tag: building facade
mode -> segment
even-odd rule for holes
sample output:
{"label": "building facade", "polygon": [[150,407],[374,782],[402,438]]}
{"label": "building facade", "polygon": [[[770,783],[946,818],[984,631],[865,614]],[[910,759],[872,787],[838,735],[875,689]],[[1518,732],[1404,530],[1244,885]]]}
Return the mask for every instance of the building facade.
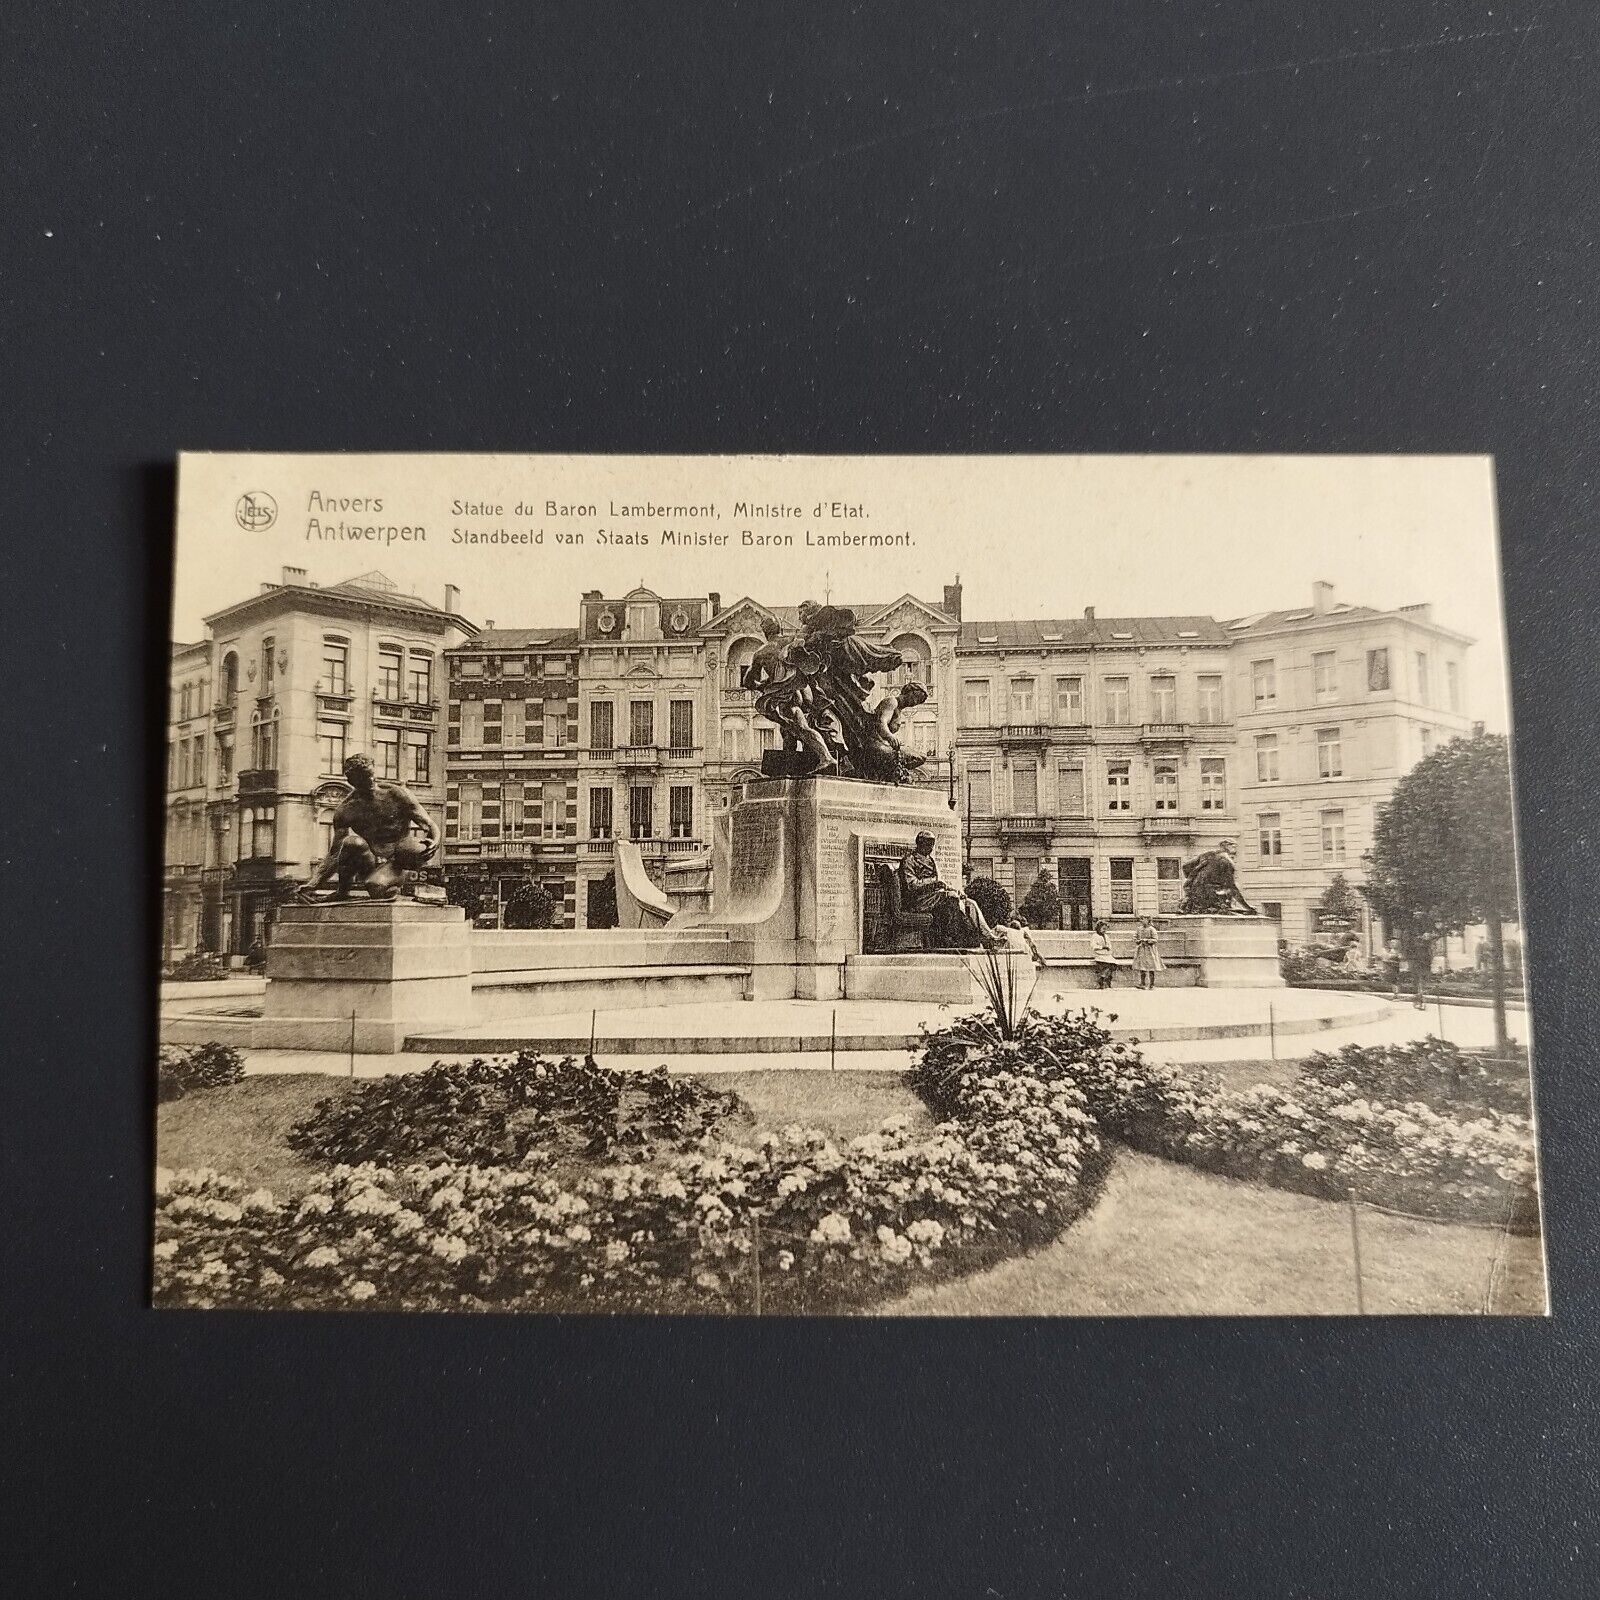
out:
{"label": "building facade", "polygon": [[1062,899],[1066,926],[1085,929],[1098,918],[1179,909],[1183,859],[1237,832],[1236,762],[1229,643],[1224,629],[1209,616],[1098,619],[1092,606],[1080,618],[1037,622],[974,622],[963,625],[957,655],[959,786],[968,874],[994,878],[1020,902],[1042,871],[1053,879]]}
{"label": "building facade", "polygon": [[[1316,584],[1310,607],[1244,617],[1227,624],[1232,656],[1231,697],[1238,709],[1239,877],[1252,901],[1280,920],[1286,941],[1304,945],[1316,935],[1315,908],[1337,873],[1356,886],[1365,880],[1363,857],[1372,847],[1375,821],[1400,778],[1436,747],[1473,731],[1467,711],[1466,657],[1471,639],[1437,624],[1427,604],[1382,611],[1336,601],[1331,585]],[[1363,950],[1370,954],[1384,942],[1369,918],[1361,931]]]}
{"label": "building facade", "polygon": [[215,870],[208,854],[208,778],[211,756],[211,649],[209,640],[173,645],[170,666],[166,789],[162,960],[172,962],[193,953],[204,944],[204,908],[209,872]]}
{"label": "building facade", "polygon": [[370,754],[378,776],[404,782],[437,819],[444,805],[444,651],[477,632],[456,610],[456,591],[447,587],[443,607],[404,593],[378,571],[329,586],[312,584],[302,569],[285,567],[278,583],[263,583],[258,594],[206,617],[212,665],[210,768],[206,786],[206,885],[200,934],[205,949],[243,956],[264,933],[274,906],[293,886],[308,880],[331,846],[333,812],[347,792],[341,769],[348,754]]}
{"label": "building facade", "polygon": [[539,885],[553,901],[552,926],[573,926],[576,916],[579,741],[577,631],[573,629],[497,629],[490,625],[469,642],[447,652],[448,711],[444,821],[446,870],[450,881],[473,889],[482,915],[501,923],[510,897],[527,881]]}

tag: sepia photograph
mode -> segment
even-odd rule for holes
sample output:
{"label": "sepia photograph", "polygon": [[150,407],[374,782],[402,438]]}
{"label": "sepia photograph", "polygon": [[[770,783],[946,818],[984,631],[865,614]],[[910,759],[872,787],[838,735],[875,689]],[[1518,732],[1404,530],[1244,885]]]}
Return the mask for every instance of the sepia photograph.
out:
{"label": "sepia photograph", "polygon": [[1546,1311],[1493,466],[1485,457],[592,457],[184,455],[179,472],[161,922],[153,1299],[160,1307],[760,1315],[984,1316],[1543,1315]]}

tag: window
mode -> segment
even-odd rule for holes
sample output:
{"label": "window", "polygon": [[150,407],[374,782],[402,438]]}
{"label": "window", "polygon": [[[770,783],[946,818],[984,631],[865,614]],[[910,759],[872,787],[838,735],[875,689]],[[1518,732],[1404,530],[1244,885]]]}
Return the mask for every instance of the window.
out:
{"label": "window", "polygon": [[480,678],[484,676],[484,661],[476,658],[469,658],[459,661],[459,675],[464,678]]}
{"label": "window", "polygon": [[178,698],[179,702],[178,715],[178,720],[189,720],[191,713],[191,701],[192,695],[191,686],[186,683],[181,687]]}
{"label": "window", "polygon": [[1274,659],[1252,661],[1252,692],[1254,704],[1258,707],[1273,705],[1277,698],[1276,668]]}
{"label": "window", "polygon": [[758,721],[756,725],[759,747],[762,751],[775,750],[779,745],[779,731],[775,725],[764,721]]}
{"label": "window", "polygon": [[669,702],[669,748],[676,752],[690,752],[694,747],[694,701],[685,699],[674,699]]}
{"label": "window", "polygon": [[374,765],[378,777],[394,781],[400,781],[400,730],[380,728],[375,731],[374,745],[375,751]]}
{"label": "window", "polygon": [[276,651],[274,638],[269,636],[262,640],[261,679],[261,692],[263,696],[270,695],[274,690],[276,671]]}
{"label": "window", "polygon": [[343,722],[327,720],[318,722],[318,734],[320,761],[320,771],[325,774],[339,774],[342,770],[346,754],[347,729]]}
{"label": "window", "polygon": [[1107,793],[1106,809],[1109,813],[1126,812],[1131,811],[1131,763],[1125,760],[1109,761],[1106,767]]}
{"label": "window", "polygon": [[1282,857],[1281,815],[1277,813],[1261,813],[1258,818],[1258,843],[1260,856],[1264,859],[1276,859]]}
{"label": "window", "polygon": [[1108,725],[1119,726],[1128,725],[1131,719],[1131,698],[1130,679],[1126,676],[1113,676],[1105,679],[1103,689],[1104,711],[1103,722]]}
{"label": "window", "polygon": [[1227,795],[1226,762],[1224,758],[1202,758],[1200,765],[1201,812],[1221,812],[1227,810]]}
{"label": "window", "polygon": [[1012,722],[1031,722],[1036,714],[1035,688],[1035,680],[1031,677],[1018,677],[1010,680],[1010,714]]}
{"label": "window", "polygon": [[590,746],[592,751],[602,752],[614,749],[614,705],[608,701],[594,701],[590,708]]}
{"label": "window", "polygon": [[216,775],[218,783],[224,785],[233,781],[234,737],[230,732],[217,735],[217,756]]}
{"label": "window", "polygon": [[1159,758],[1153,764],[1154,808],[1156,812],[1176,812],[1178,808],[1179,791],[1178,764],[1176,758]]}
{"label": "window", "polygon": [[252,725],[252,767],[259,769],[273,769],[276,765],[276,721],[269,717],[257,719]]}
{"label": "window", "polygon": [[1057,771],[1057,808],[1059,816],[1080,817],[1085,816],[1086,806],[1085,771],[1082,760],[1060,761]]}
{"label": "window", "polygon": [[230,651],[223,658],[219,683],[219,704],[232,705],[237,698],[238,684],[238,658],[236,653]]}
{"label": "window", "polygon": [[501,811],[502,835],[508,839],[518,837],[522,832],[524,817],[524,786],[518,782],[508,782],[503,786]]}
{"label": "window", "polygon": [[654,836],[653,817],[653,791],[650,787],[640,786],[629,789],[629,815],[630,837],[637,839],[649,839]]}
{"label": "window", "polygon": [[541,807],[542,832],[547,837],[553,838],[564,835],[566,827],[567,801],[567,789],[561,782],[547,781],[543,785]]}
{"label": "window", "polygon": [[607,839],[613,836],[613,789],[609,786],[591,788],[589,792],[589,836],[595,839]]}
{"label": "window", "polygon": [[1165,915],[1175,914],[1180,910],[1182,897],[1181,857],[1159,857],[1157,863],[1158,911]]}
{"label": "window", "polygon": [[526,740],[526,703],[521,700],[510,700],[503,703],[503,723],[502,742],[506,744],[523,744]]}
{"label": "window", "polygon": [[387,701],[398,701],[401,697],[401,684],[403,665],[403,653],[398,645],[380,645],[378,652],[377,697]]}
{"label": "window", "polygon": [[963,709],[965,722],[971,726],[987,726],[991,724],[991,687],[988,679],[972,679],[964,681],[963,692]]}
{"label": "window", "polygon": [[323,636],[321,672],[319,687],[321,692],[332,695],[344,695],[348,693],[349,675],[349,646],[347,640],[334,636]]}
{"label": "window", "polygon": [[1177,705],[1177,679],[1171,675],[1155,675],[1150,680],[1150,721],[1160,723],[1173,723],[1178,720]]}
{"label": "window", "polygon": [[992,769],[988,764],[969,764],[966,770],[966,789],[970,814],[976,817],[986,817],[992,814],[993,806]]}
{"label": "window", "polygon": [[654,745],[654,703],[647,700],[635,700],[630,703],[629,744],[636,747]]}
{"label": "window", "polygon": [[1425,652],[1418,651],[1415,655],[1416,689],[1417,700],[1424,705],[1431,705],[1430,690],[1430,660]]}
{"label": "window", "polygon": [[1338,699],[1338,679],[1337,656],[1333,651],[1315,653],[1312,659],[1314,697],[1319,703]]}
{"label": "window", "polygon": [[633,603],[626,606],[626,631],[629,638],[640,639],[649,637],[654,630],[655,607],[648,603]]}
{"label": "window", "polygon": [[1385,646],[1367,650],[1367,687],[1369,692],[1379,692],[1388,691],[1391,686],[1390,678],[1389,651]]}
{"label": "window", "polygon": [[459,837],[466,840],[476,840],[480,837],[482,822],[482,788],[476,781],[461,784],[458,811],[458,829]]}
{"label": "window", "polygon": [[503,702],[499,700],[488,700],[483,703],[483,742],[488,745],[500,745],[503,739]]}
{"label": "window", "polygon": [[544,745],[549,748],[558,748],[565,745],[567,738],[568,716],[565,702],[560,702],[553,705],[547,702],[544,710],[543,723]]}
{"label": "window", "polygon": [[912,681],[932,690],[931,661],[927,644],[918,635],[900,635],[891,640],[888,647],[900,656],[902,664],[892,674],[888,682],[895,687]]}
{"label": "window", "polygon": [[1014,763],[1012,769],[1012,814],[1020,816],[1033,816],[1038,814],[1038,764],[1032,760],[1019,760]]}
{"label": "window", "polygon": [[404,736],[405,764],[402,781],[411,784],[426,785],[431,782],[431,738],[425,731],[407,731]]}
{"label": "window", "polygon": [[1267,919],[1281,925],[1283,918],[1282,906],[1281,902],[1263,900],[1261,904],[1262,913]]}
{"label": "window", "polygon": [[1111,896],[1111,911],[1113,915],[1132,915],[1134,910],[1133,873],[1133,858],[1114,858],[1110,862]]}
{"label": "window", "polygon": [[1224,720],[1223,705],[1223,681],[1221,676],[1216,674],[1203,674],[1197,678],[1197,722],[1207,725],[1218,725]]}
{"label": "window", "polygon": [[245,814],[246,820],[241,832],[241,842],[247,839],[251,857],[259,859],[274,859],[276,854],[276,820],[275,807],[268,806],[249,809]]}
{"label": "window", "polygon": [[745,744],[745,721],[736,717],[724,717],[722,723],[722,752],[724,759],[735,761],[747,759]]}
{"label": "window", "polygon": [[1257,781],[1263,783],[1278,782],[1280,777],[1278,738],[1275,734],[1257,736],[1255,742]]}
{"label": "window", "polygon": [[1346,859],[1345,836],[1345,814],[1342,808],[1324,809],[1321,814],[1321,851],[1323,862],[1342,863]]}
{"label": "window", "polygon": [[1068,725],[1082,725],[1084,717],[1083,680],[1081,676],[1057,677],[1055,684],[1056,701],[1055,712],[1057,722]]}
{"label": "window", "polygon": [[542,671],[547,676],[566,676],[570,670],[565,658],[557,657],[548,657],[543,660]]}
{"label": "window", "polygon": [[693,812],[694,789],[689,785],[672,785],[669,790],[669,827],[671,837],[677,839],[692,838],[694,829]]}
{"label": "window", "polygon": [[460,743],[467,747],[482,747],[484,734],[484,702],[468,700],[461,703]]}
{"label": "window", "polygon": [[502,660],[501,675],[506,678],[517,677],[524,677],[528,675],[528,664],[526,658],[520,657],[509,657]]}
{"label": "window", "polygon": [[204,785],[206,777],[206,748],[204,738],[202,734],[194,739],[192,747],[192,766],[191,780],[194,786]]}
{"label": "window", "polygon": [[426,704],[432,702],[432,657],[424,652],[412,651],[409,658],[407,692],[409,700],[415,704]]}
{"label": "window", "polygon": [[1341,730],[1336,728],[1318,728],[1316,735],[1319,778],[1335,778],[1343,776]]}
{"label": "window", "polygon": [[1458,713],[1461,709],[1461,694],[1459,664],[1451,659],[1445,665],[1448,709]]}

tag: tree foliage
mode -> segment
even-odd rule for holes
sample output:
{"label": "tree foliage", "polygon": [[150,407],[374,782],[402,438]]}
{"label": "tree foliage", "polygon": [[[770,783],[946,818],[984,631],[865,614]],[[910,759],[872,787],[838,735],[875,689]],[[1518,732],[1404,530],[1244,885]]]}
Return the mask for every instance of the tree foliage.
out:
{"label": "tree foliage", "polygon": [[1028,890],[1020,907],[1021,914],[1031,927],[1039,929],[1055,929],[1061,922],[1062,902],[1056,883],[1048,872],[1041,870]]}
{"label": "tree foliage", "polygon": [[1515,918],[1517,907],[1509,754],[1504,736],[1486,734],[1453,741],[1423,760],[1397,784],[1392,801],[1377,821],[1365,895],[1389,928],[1433,941],[1475,922]]}
{"label": "tree foliage", "polygon": [[1011,897],[1005,889],[992,878],[980,875],[972,878],[966,886],[968,895],[979,907],[987,921],[993,926],[998,926],[1010,920],[1014,913]]}
{"label": "tree foliage", "polygon": [[542,885],[530,879],[522,881],[506,900],[504,914],[504,927],[511,929],[546,929],[553,925],[557,902]]}
{"label": "tree foliage", "polygon": [[1316,905],[1315,912],[1319,928],[1350,927],[1358,925],[1361,920],[1361,900],[1342,872],[1336,873]]}

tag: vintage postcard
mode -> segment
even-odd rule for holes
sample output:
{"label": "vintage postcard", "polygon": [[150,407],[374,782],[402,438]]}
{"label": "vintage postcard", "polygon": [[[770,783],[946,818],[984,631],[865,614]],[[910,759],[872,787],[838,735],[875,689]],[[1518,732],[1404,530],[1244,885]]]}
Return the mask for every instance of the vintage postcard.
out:
{"label": "vintage postcard", "polygon": [[1479,457],[664,457],[190,454],[181,458],[167,752],[154,1291],[159,1306],[765,1315],[1544,1314],[1546,1305],[1492,461]]}

